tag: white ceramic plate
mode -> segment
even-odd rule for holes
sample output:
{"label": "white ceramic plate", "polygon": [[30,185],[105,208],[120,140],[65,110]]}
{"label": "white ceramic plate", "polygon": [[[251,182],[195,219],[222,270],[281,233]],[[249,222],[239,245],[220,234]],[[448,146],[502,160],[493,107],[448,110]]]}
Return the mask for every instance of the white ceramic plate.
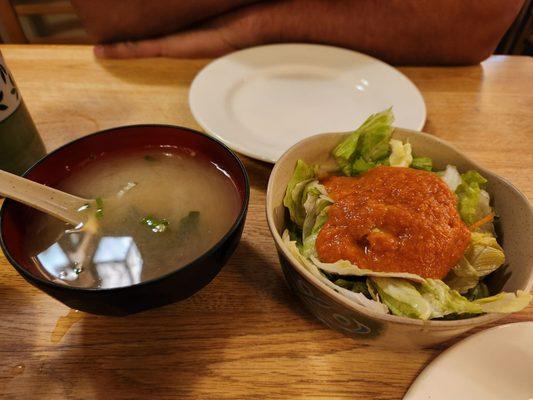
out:
{"label": "white ceramic plate", "polygon": [[463,400],[481,399],[486,400],[533,400],[533,322],[524,322],[499,326],[478,333],[463,340],[444,352],[425,368],[415,381],[405,396],[403,400]]}
{"label": "white ceramic plate", "polygon": [[278,44],[256,47],[236,52],[213,61],[198,74],[191,85],[189,100],[193,115],[206,132],[219,138],[234,150],[251,157],[273,163],[291,146],[305,137],[324,132],[350,131],[359,125],[371,114],[392,106],[396,119],[395,126],[421,131],[425,122],[426,110],[423,97],[414,84],[396,69],[376,59],[353,51],[329,46],[305,44]]}

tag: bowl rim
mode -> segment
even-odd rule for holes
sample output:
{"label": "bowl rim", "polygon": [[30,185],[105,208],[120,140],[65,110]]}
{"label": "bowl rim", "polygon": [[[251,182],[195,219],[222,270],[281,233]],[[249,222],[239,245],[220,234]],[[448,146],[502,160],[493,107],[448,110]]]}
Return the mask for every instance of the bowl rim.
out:
{"label": "bowl rim", "polygon": [[244,178],[244,195],[240,204],[240,210],[233,223],[227,231],[213,246],[185,265],[163,275],[131,285],[109,288],[91,288],[75,287],[56,283],[33,274],[25,269],[12,255],[5,242],[3,232],[3,225],[5,210],[17,201],[6,198],[0,209],[0,247],[9,263],[25,278],[43,285],[49,288],[80,293],[93,293],[110,294],[128,290],[141,288],[166,279],[180,271],[191,268],[197,263],[210,256],[222,247],[228,238],[232,236],[245,220],[249,204],[250,192],[250,183],[248,174],[241,160],[229,147],[219,140],[205,133],[190,128],[168,124],[131,124],[105,129],[88,134],[68,142],[64,144],[42,157],[26,170],[21,176],[25,177],[36,167],[46,162],[49,157],[55,154],[67,151],[69,147],[74,146],[92,137],[113,134],[132,128],[169,128],[188,132],[211,141],[214,145],[222,148],[236,163]]}
{"label": "bowl rim", "polygon": [[[422,320],[388,314],[381,314],[354,302],[325,285],[301,264],[288,250],[276,228],[274,218],[273,191],[276,184],[274,180],[281,165],[287,156],[294,151],[319,138],[333,135],[344,136],[352,132],[331,132],[310,136],[298,142],[292,146],[279,158],[271,172],[267,188],[266,201],[266,216],[269,229],[277,247],[289,261],[292,267],[296,269],[304,278],[327,297],[333,298],[337,302],[352,310],[372,318],[404,325],[429,326],[438,330],[447,330],[462,327],[473,327],[496,321],[508,315],[504,314],[489,313],[474,317],[457,320]],[[533,214],[533,207],[529,202],[525,195],[506,179],[488,170],[472,160],[449,143],[433,135],[423,132],[398,127],[394,127],[394,132],[403,132],[413,135],[420,135],[431,141],[452,151],[470,163],[475,168],[490,178],[501,182],[519,195],[525,203],[529,204],[530,213]],[[533,284],[530,271],[530,278],[524,290],[529,293]]]}

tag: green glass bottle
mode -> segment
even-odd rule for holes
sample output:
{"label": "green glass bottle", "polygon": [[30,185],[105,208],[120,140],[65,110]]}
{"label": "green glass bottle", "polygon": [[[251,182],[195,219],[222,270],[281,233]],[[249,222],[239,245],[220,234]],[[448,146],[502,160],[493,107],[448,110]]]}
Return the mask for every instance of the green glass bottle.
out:
{"label": "green glass bottle", "polygon": [[12,76],[8,70],[0,52],[0,169],[17,174],[21,174],[25,171],[38,160],[46,154],[45,148],[32,119],[23,101]]}

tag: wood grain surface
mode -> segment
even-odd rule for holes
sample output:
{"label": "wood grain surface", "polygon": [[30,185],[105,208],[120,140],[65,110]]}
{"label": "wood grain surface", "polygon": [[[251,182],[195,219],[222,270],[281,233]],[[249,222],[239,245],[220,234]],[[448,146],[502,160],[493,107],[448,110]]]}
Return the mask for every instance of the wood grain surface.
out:
{"label": "wood grain surface", "polygon": [[[421,369],[447,346],[417,351],[387,350],[361,344],[327,328],[313,318],[291,294],[285,286],[265,219],[264,204],[266,186],[271,166],[242,157],[251,177],[251,202],[243,239],[236,253],[217,278],[199,293],[183,302],[124,318],[103,317],[74,312],[26,283],[0,254],[0,398],[7,399],[182,399],[188,398],[359,399],[400,399]],[[188,108],[188,90],[193,77],[209,61],[168,59],[147,60],[95,61],[88,46],[4,46],[0,47],[49,150],[90,132],[119,125],[142,123],[167,123],[199,128]],[[533,194],[533,59],[518,57],[493,57],[479,66],[451,68],[400,68],[422,91],[429,110],[425,131],[449,141],[481,164],[512,181],[531,199]],[[533,320],[533,311],[531,307],[505,319],[501,323]]]}

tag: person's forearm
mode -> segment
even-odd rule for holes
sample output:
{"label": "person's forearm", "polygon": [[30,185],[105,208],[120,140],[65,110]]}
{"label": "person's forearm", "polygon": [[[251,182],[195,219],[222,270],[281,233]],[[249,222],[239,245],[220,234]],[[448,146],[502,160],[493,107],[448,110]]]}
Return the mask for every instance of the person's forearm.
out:
{"label": "person's forearm", "polygon": [[235,8],[251,4],[259,0],[159,0],[155,1],[137,0],[70,0],[82,20],[88,32],[96,42],[111,42],[121,40],[131,40],[144,37],[164,35],[190,26],[195,23],[229,11]]}
{"label": "person's forearm", "polygon": [[288,0],[272,3],[258,4],[252,7],[257,9],[264,8],[262,12],[255,11],[257,41],[265,43],[295,41],[333,44],[358,50],[396,64],[470,64],[479,62],[492,53],[502,35],[518,13],[522,0],[374,0]]}
{"label": "person's forearm", "polygon": [[[478,63],[491,54],[507,28],[512,22],[519,10],[523,0],[280,0],[255,2],[215,16],[187,29],[180,30],[180,24],[169,24],[179,31],[169,35],[150,39],[95,47],[97,57],[122,58],[163,56],[178,57],[216,57],[234,50],[261,44],[283,42],[301,42],[322,43],[346,47],[372,55],[393,64],[434,64],[451,65]],[[249,0],[234,0],[233,5],[241,4]],[[205,5],[216,0],[199,0]],[[223,0],[218,4],[230,4],[231,0]],[[136,36],[128,36],[129,41]]]}

